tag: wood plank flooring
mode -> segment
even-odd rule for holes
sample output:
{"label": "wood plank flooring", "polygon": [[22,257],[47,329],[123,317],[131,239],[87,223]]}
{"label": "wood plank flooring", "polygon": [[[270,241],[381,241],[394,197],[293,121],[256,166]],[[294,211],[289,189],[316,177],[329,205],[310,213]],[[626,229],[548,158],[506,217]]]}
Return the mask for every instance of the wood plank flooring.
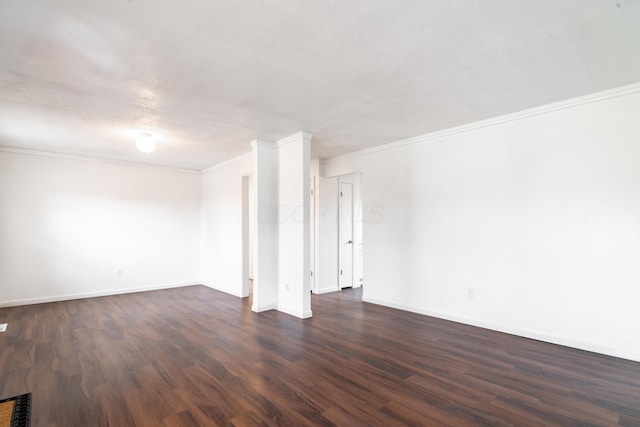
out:
{"label": "wood plank flooring", "polygon": [[640,363],[580,351],[360,302],[358,289],[312,297],[314,318],[303,321],[278,312],[251,313],[248,299],[243,300],[200,286],[46,304],[0,309],[0,321],[9,323],[8,331],[0,335],[0,398],[33,392],[32,426],[315,426],[509,426],[640,426]]}

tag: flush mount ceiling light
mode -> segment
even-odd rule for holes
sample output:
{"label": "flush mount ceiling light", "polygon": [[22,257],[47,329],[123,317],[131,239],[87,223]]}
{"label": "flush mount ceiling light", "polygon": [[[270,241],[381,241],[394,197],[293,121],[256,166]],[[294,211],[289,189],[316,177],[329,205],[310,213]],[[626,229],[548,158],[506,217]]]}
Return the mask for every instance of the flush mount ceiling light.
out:
{"label": "flush mount ceiling light", "polygon": [[136,146],[139,151],[146,153],[150,153],[154,151],[155,147],[155,143],[151,137],[151,135],[147,133],[141,133],[139,137],[136,142]]}

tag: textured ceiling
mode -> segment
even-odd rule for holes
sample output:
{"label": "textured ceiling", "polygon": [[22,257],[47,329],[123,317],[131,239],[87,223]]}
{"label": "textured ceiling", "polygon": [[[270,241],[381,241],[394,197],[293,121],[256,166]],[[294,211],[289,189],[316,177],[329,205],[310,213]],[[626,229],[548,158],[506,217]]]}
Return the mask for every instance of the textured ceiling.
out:
{"label": "textured ceiling", "polygon": [[[302,130],[312,133],[314,157],[327,157],[594,92],[640,81],[640,0],[392,0],[172,0],[4,0],[0,2],[0,145],[21,148],[195,169],[202,169],[248,151],[251,139],[275,140]],[[159,145],[153,154],[137,153],[133,140],[141,131],[152,132]]]}

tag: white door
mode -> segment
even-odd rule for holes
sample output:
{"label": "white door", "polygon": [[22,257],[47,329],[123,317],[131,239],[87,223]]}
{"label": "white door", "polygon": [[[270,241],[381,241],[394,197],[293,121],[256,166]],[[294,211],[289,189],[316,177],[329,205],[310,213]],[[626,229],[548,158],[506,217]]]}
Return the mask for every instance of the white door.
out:
{"label": "white door", "polygon": [[354,205],[353,184],[349,182],[341,182],[339,184],[339,284],[340,288],[353,287],[353,276],[354,246],[353,242],[354,238],[354,226],[353,222],[354,216]]}

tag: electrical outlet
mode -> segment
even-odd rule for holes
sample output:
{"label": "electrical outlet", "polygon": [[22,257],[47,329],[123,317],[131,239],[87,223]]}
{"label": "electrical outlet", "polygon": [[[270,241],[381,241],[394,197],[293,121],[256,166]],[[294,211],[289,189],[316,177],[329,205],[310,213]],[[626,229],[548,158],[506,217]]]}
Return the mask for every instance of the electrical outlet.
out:
{"label": "electrical outlet", "polygon": [[118,269],[117,273],[118,277],[123,277],[124,275],[124,269]]}
{"label": "electrical outlet", "polygon": [[4,324],[0,324],[0,333],[3,332],[5,332],[7,329],[8,323],[2,323]]}
{"label": "electrical outlet", "polygon": [[286,291],[289,291],[289,284],[287,283],[286,282],[285,287]]}
{"label": "electrical outlet", "polygon": [[475,289],[473,288],[469,288],[467,291],[467,295],[468,299],[474,300],[475,298]]}

